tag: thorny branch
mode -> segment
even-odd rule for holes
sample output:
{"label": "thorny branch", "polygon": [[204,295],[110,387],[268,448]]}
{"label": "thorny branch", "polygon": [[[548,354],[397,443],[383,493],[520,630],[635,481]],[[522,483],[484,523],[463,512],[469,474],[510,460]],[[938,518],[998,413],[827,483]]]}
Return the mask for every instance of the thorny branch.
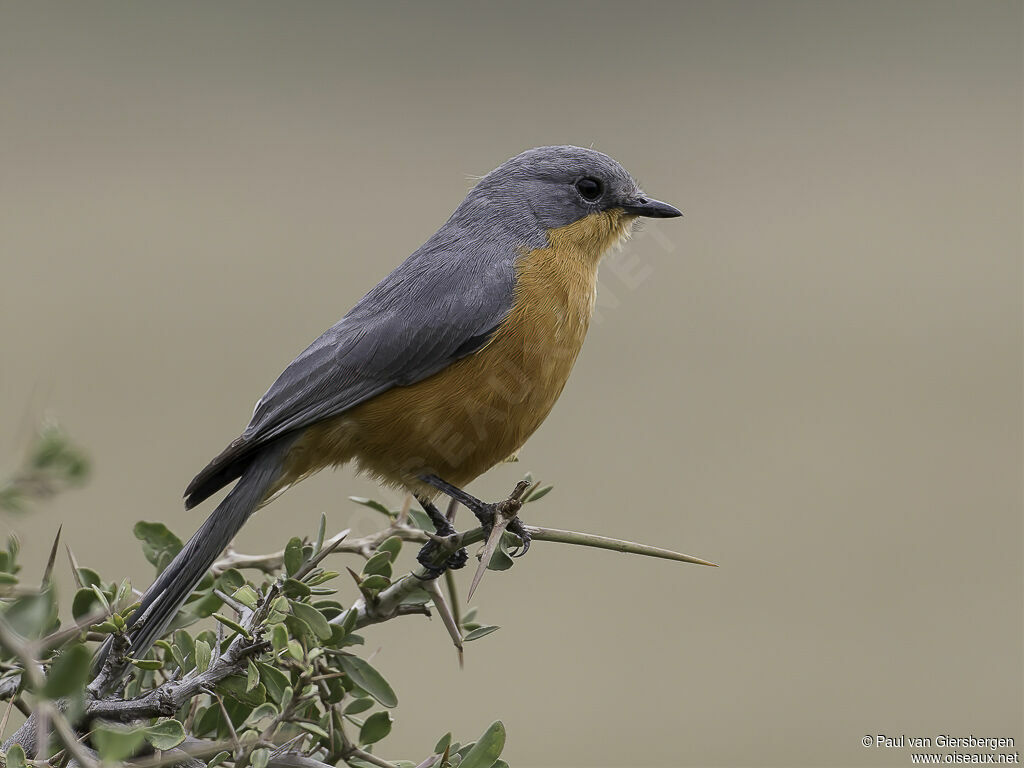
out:
{"label": "thorny branch", "polygon": [[[282,586],[280,577],[265,590],[256,608],[250,611],[227,595],[219,595],[226,605],[238,612],[247,633],[238,633],[221,653],[216,654],[205,671],[193,670],[182,679],[172,679],[135,698],[126,700],[103,692],[116,689],[116,683],[124,673],[127,642],[122,635],[102,670],[89,687],[92,696],[86,702],[83,723],[97,718],[125,722],[175,715],[185,704],[232,675],[244,674],[250,658],[269,650],[270,644],[263,636],[262,624]],[[418,567],[372,597],[362,596],[348,609],[331,620],[331,624],[345,624],[355,612],[354,627],[358,629],[406,615],[431,615],[426,604],[409,600],[418,592],[426,591],[441,614],[461,656],[461,638],[457,620],[434,582],[425,582],[426,569]],[[370,558],[382,542],[393,536],[405,541],[423,543],[432,540],[438,544],[431,559],[440,567],[455,550],[485,541],[486,533],[480,526],[445,538],[433,536],[410,523],[406,508],[382,530],[361,538],[349,539],[345,530],[324,542],[320,551],[303,566],[300,578],[330,553],[348,553]],[[708,561],[656,547],[584,533],[524,525],[533,540],[606,549],[711,566]],[[58,706],[43,701],[36,714],[3,745],[21,744],[28,751],[37,745],[36,728],[49,721],[71,756],[82,768],[93,768],[98,764],[91,751],[75,737],[74,729]],[[215,575],[231,569],[254,569],[273,575],[284,567],[285,550],[262,555],[246,555],[229,548],[211,569]],[[296,751],[275,751],[268,763],[269,768],[327,768],[327,764]],[[384,768],[393,768],[393,764],[359,748],[346,738],[338,722],[343,745],[341,759],[356,758]],[[42,669],[33,657],[22,652],[20,658],[33,685],[42,683]],[[0,681],[0,699],[17,695],[19,681],[16,677]],[[428,768],[440,761],[440,755],[431,755],[417,768]],[[8,631],[0,621],[0,641],[10,647],[14,639],[2,634]],[[179,755],[175,762],[182,763],[187,757]],[[207,742],[190,738],[201,745]]]}

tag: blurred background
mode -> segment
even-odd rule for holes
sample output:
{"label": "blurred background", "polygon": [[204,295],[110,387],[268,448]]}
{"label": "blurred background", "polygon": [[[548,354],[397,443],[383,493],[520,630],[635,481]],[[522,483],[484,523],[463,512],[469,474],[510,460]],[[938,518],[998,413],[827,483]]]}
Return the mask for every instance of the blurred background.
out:
{"label": "blurred background", "polygon": [[[685,219],[649,224],[603,267],[597,320],[560,403],[515,464],[495,468],[470,490],[499,499],[526,470],[557,487],[530,510],[529,522],[645,541],[716,561],[718,570],[539,543],[511,572],[489,574],[476,597],[482,619],[503,629],[470,646],[462,673],[439,620],[402,619],[367,635],[401,701],[388,752],[424,755],[447,729],[469,737],[500,717],[510,732],[506,757],[514,766],[909,765],[909,750],[864,749],[864,734],[1013,736],[1022,744],[1022,5],[1015,2],[887,2],[768,2],[515,4],[165,3],[4,3],[0,20],[0,467],[13,468],[37,421],[53,412],[95,461],[92,483],[31,515],[1,521],[21,536],[38,570],[59,524],[82,564],[147,585],[153,574],[130,530],[136,519],[164,520],[184,539],[213,507],[182,512],[184,484],[245,426],[254,403],[287,362],[443,223],[478,176],[527,147],[564,142],[594,147],[619,159],[653,195],[685,210]],[[308,480],[252,519],[237,543],[242,552],[272,551],[328,513],[332,528],[365,531],[378,520],[345,499],[350,493],[401,501],[345,470]]]}

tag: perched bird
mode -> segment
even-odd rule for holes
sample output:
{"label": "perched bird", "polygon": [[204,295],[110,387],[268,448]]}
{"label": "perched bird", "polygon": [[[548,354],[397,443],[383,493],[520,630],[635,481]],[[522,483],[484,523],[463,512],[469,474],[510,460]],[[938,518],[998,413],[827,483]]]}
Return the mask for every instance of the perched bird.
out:
{"label": "perched bird", "polygon": [[[283,489],[325,467],[351,463],[383,483],[412,492],[443,536],[455,530],[431,501],[440,490],[467,505],[486,526],[492,519],[493,507],[467,494],[460,488],[519,449],[545,419],[563,389],[585,337],[595,301],[598,264],[603,253],[629,233],[635,218],[681,216],[676,207],[648,198],[619,163],[598,151],[570,146],[533,148],[507,161],[478,181],[445,224],[291,363],[257,403],[249,426],[186,487],[185,506],[192,508],[232,481],[239,481],[149,589],[129,622],[133,656],[141,656],[164,632],[183,602],[252,513]],[[450,557],[448,567],[460,567],[467,560],[464,550]],[[429,566],[429,543],[419,560]],[[529,545],[522,525],[512,529]]]}

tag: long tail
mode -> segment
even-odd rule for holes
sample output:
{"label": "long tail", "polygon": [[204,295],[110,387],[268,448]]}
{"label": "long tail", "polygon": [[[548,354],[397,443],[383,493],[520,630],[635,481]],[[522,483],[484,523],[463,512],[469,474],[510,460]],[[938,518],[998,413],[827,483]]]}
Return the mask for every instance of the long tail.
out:
{"label": "long tail", "polygon": [[[238,482],[145,593],[142,597],[140,606],[128,620],[128,636],[131,642],[130,655],[140,659],[164,633],[185,601],[229,543],[263,501],[281,473],[284,456],[293,440],[285,439],[268,445],[252,461],[242,474]],[[108,639],[100,649],[94,661],[94,670],[98,672],[102,667],[113,642]]]}

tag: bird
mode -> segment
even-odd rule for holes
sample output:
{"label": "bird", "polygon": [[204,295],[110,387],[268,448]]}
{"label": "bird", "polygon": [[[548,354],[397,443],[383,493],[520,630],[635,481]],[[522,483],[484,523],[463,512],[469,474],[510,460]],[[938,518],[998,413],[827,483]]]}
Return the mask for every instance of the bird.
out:
{"label": "bird", "polygon": [[[258,401],[247,428],[191,480],[185,491],[185,509],[193,508],[230,483],[238,481],[142,597],[127,626],[132,656],[139,657],[166,631],[182,604],[251,515],[283,490],[323,468],[351,464],[384,485],[412,492],[442,537],[455,531],[433,502],[440,492],[464,503],[485,526],[492,522],[495,508],[462,490],[469,482],[515,453],[542,423],[561,394],[585,338],[595,305],[598,269],[602,255],[625,238],[639,217],[669,218],[683,215],[675,207],[647,196],[620,163],[597,150],[565,145],[533,148],[511,158],[480,179],[442,227],[291,362]],[[465,550],[454,553],[441,568],[431,564],[429,541],[418,557],[431,577],[466,564]],[[523,540],[523,552],[530,544],[522,525],[509,526]]]}

